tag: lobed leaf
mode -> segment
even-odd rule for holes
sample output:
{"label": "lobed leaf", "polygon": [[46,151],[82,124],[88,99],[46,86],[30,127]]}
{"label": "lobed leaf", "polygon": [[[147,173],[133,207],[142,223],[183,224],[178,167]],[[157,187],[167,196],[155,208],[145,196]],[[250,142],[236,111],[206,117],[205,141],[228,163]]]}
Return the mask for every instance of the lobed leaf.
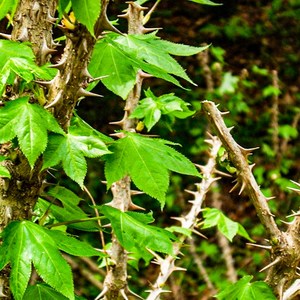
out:
{"label": "lobed leaf", "polygon": [[253,241],[248,234],[245,229],[242,225],[238,223],[233,221],[227,217],[219,210],[215,208],[205,208],[203,211],[204,223],[202,228],[204,229],[209,228],[216,226],[217,226],[218,230],[230,241],[232,241],[233,237],[238,234],[249,240],[253,242]]}
{"label": "lobed leaf", "polygon": [[105,205],[100,208],[100,212],[104,214],[111,222],[112,228],[118,239],[121,245],[128,251],[134,250],[134,253],[138,248],[140,252],[147,252],[147,248],[152,250],[171,255],[173,255],[173,242],[177,238],[170,232],[161,228],[153,226],[147,224],[142,221],[144,218],[132,213],[122,212],[115,208]]}
{"label": "lobed leaf", "polygon": [[165,144],[169,142],[159,139],[153,139],[145,137],[132,133],[126,133],[126,137],[116,141],[109,148],[113,153],[105,157],[105,173],[108,189],[112,183],[120,179],[126,175],[130,175],[135,185],[144,192],[160,201],[163,207],[165,200],[165,196],[169,183],[169,176],[168,171],[172,171],[183,174],[196,176],[200,176],[194,165],[184,156]]}
{"label": "lobed leaf", "polygon": [[68,298],[56,291],[56,290],[45,284],[38,283],[38,284],[34,285],[30,285],[27,289],[22,300],[33,300],[31,299],[38,300],[54,300],[52,299],[59,300],[68,300]]}
{"label": "lobed leaf", "polygon": [[110,153],[103,140],[110,140],[109,138],[104,136],[82,122],[77,117],[77,121],[72,122],[68,133],[63,135],[53,135],[49,136],[49,140],[47,148],[44,154],[44,160],[43,169],[54,166],[61,163],[63,168],[67,175],[82,187],[87,170],[87,165],[85,157],[95,158]]}
{"label": "lobed leaf", "polygon": [[251,283],[250,282],[253,276],[245,276],[236,283],[230,285],[214,297],[218,298],[220,300],[247,300],[260,299],[273,300],[277,299],[273,293],[271,288],[264,282],[258,281]]}
{"label": "lobed leaf", "polygon": [[94,36],[94,26],[100,14],[101,8],[101,1],[89,0],[71,0],[72,4],[72,7],[74,11],[75,15],[79,22],[86,26],[90,33]]}
{"label": "lobed leaf", "polygon": [[4,107],[0,109],[0,143],[3,143],[13,139],[16,135],[17,136],[20,147],[22,151],[28,160],[31,167],[33,167],[35,162],[41,153],[43,153],[46,147],[48,138],[47,135],[47,131],[57,132],[62,134],[64,133],[53,116],[46,110],[38,104],[29,104],[29,97],[23,97],[6,103]]}
{"label": "lobed leaf", "polygon": [[15,299],[20,300],[22,299],[31,275],[31,262],[35,267],[37,272],[45,282],[61,293],[69,299],[74,299],[74,289],[72,279],[72,273],[70,267],[63,258],[59,252],[55,242],[47,232],[47,230],[29,221],[12,221],[5,229],[3,233],[3,242],[0,248],[0,253],[7,253],[2,261],[1,268],[3,268],[9,261],[11,266],[10,286]]}

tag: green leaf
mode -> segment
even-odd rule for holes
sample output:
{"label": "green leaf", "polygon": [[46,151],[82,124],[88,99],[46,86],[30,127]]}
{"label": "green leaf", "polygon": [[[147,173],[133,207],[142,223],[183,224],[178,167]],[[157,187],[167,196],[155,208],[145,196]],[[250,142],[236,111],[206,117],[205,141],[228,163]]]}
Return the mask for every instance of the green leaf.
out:
{"label": "green leaf", "polygon": [[[0,164],[0,178],[1,177],[11,178],[11,176],[9,170],[4,166]],[[7,157],[0,155],[0,163],[3,161],[7,159]]]}
{"label": "green leaf", "polygon": [[219,210],[215,208],[205,208],[203,211],[204,223],[202,228],[204,229],[209,228],[216,226],[217,226],[218,230],[230,241],[232,241],[233,237],[237,234],[239,234],[245,238],[253,242],[253,240],[251,239],[242,225],[238,223],[231,220],[227,217]]}
{"label": "green leaf", "polygon": [[89,67],[89,71],[94,77],[107,76],[100,81],[111,91],[125,99],[135,84],[137,70],[140,69],[156,77],[170,82],[182,88],[179,82],[173,75],[180,77],[192,83],[191,79],[187,75],[183,69],[169,54],[180,55],[188,55],[198,53],[208,47],[191,47],[183,45],[178,45],[178,49],[176,49],[177,44],[161,40],[153,34],[143,35],[119,35],[111,32],[98,42],[95,46]]}
{"label": "green leaf", "polygon": [[298,132],[297,128],[294,127],[290,125],[286,124],[284,125],[280,125],[278,129],[279,136],[283,137],[284,139],[297,138],[298,136]]}
{"label": "green leaf", "polygon": [[122,212],[115,208],[105,205],[100,208],[100,212],[104,214],[111,222],[112,228],[118,239],[120,243],[127,251],[138,250],[143,253],[143,252],[147,253],[146,248],[159,252],[168,254],[173,256],[173,245],[172,241],[176,240],[176,237],[170,232],[161,228],[145,224],[142,221],[144,218],[137,215],[137,213],[133,214],[132,213]]}
{"label": "green leaf", "polygon": [[218,298],[220,300],[254,300],[258,299],[273,300],[277,299],[273,293],[270,287],[264,282],[258,281],[251,283],[250,282],[253,276],[245,276],[237,282],[230,285],[214,297]]}
{"label": "green leaf", "polygon": [[221,86],[217,89],[217,93],[221,95],[221,96],[225,94],[233,94],[236,90],[239,79],[238,76],[234,76],[229,72],[225,72],[227,73],[224,73]]}
{"label": "green leaf", "polygon": [[214,6],[222,5],[224,4],[218,3],[216,3],[209,0],[189,0],[189,1],[205,5],[209,5]]}
{"label": "green leaf", "polygon": [[0,250],[1,254],[6,252],[5,258],[2,262],[1,267],[2,269],[9,261],[11,266],[10,287],[16,300],[21,300],[25,292],[31,273],[31,262],[33,264],[40,277],[48,284],[56,290],[61,293],[69,299],[74,299],[74,290],[71,269],[59,252],[56,244],[47,231],[47,230],[29,221],[13,221],[7,226],[2,234],[3,240]]}
{"label": "green leaf", "polygon": [[19,1],[20,0],[8,0],[10,1],[4,0],[0,0],[0,20],[4,18],[8,13],[11,13],[11,19],[12,19]]}
{"label": "green leaf", "polygon": [[166,94],[159,97],[156,97],[149,88],[145,93],[147,98],[142,99],[139,104],[130,116],[130,118],[134,118],[143,119],[143,120],[149,132],[153,126],[158,122],[162,115],[167,115],[171,117],[184,118],[188,117],[194,114],[194,111],[190,111],[188,108],[189,104],[173,94],[175,93]]}
{"label": "green leaf", "polygon": [[0,59],[0,92],[1,96],[7,83],[12,85],[17,74],[28,83],[36,78],[51,80],[53,76],[53,71],[48,71],[46,66],[40,67],[35,64],[35,57],[31,48],[27,44],[21,43],[14,41],[4,40],[0,40],[0,50],[1,54]]}
{"label": "green leaf", "polygon": [[100,15],[101,7],[101,1],[89,0],[71,0],[74,13],[76,17],[79,22],[86,26],[90,33],[94,36],[94,26],[97,20]]}
{"label": "green leaf", "polygon": [[[74,220],[88,219],[88,215],[78,206],[81,200],[76,194],[69,190],[61,186],[57,186],[50,188],[46,193],[52,197],[53,197],[61,202],[62,206],[60,206],[53,204],[39,198],[38,204],[40,209],[44,212],[48,211],[54,216],[57,221],[62,222],[66,222]],[[88,222],[73,223],[68,225],[68,227],[80,230],[89,231],[99,231],[99,225],[94,221],[86,221]]]}
{"label": "green leaf", "polygon": [[[161,40],[152,34],[148,34],[148,35],[141,37],[141,35],[121,35],[115,38],[114,41],[121,45],[123,50],[131,49],[131,52],[136,52],[137,58],[161,69],[170,74],[180,77],[193,84],[193,82],[188,76],[182,67],[178,64],[176,60],[169,55],[168,49],[175,50],[170,45],[166,47],[164,43],[161,43]],[[203,51],[199,47],[198,52]],[[177,55],[181,52],[176,52]]]}
{"label": "green leaf", "polygon": [[54,300],[52,299],[59,300],[67,300],[69,299],[58,292],[54,289],[47,285],[38,283],[39,284],[27,286],[28,287],[22,300],[33,300],[31,299],[38,300]]}
{"label": "green leaf", "polygon": [[48,233],[52,238],[55,242],[58,248],[63,251],[71,255],[76,256],[105,256],[100,252],[95,250],[91,245],[87,243],[70,236],[63,232],[58,230],[49,230]]}
{"label": "green leaf", "polygon": [[[87,165],[85,157],[93,158],[102,156],[102,155],[110,153],[103,141],[103,135],[85,125],[77,118],[69,128],[69,132],[64,135],[49,135],[49,142],[46,150],[44,154],[44,162],[43,169],[57,165],[61,162],[63,168],[67,175],[82,187],[87,170]],[[107,136],[104,140],[108,140]]]}
{"label": "green leaf", "polygon": [[16,135],[17,136],[20,147],[22,151],[28,160],[31,167],[33,167],[35,162],[41,153],[43,153],[47,144],[47,131],[57,132],[62,134],[64,133],[53,116],[46,110],[38,104],[32,104],[28,103],[29,97],[23,97],[6,103],[4,107],[0,109],[0,143],[3,143],[13,139]]}
{"label": "green leaf", "polygon": [[107,89],[118,95],[124,99],[128,96],[129,92],[132,90],[136,80],[136,76],[137,68],[133,66],[131,62],[123,51],[117,48],[116,46],[109,43],[108,39],[104,38],[97,42],[94,48],[90,64],[89,65],[89,71],[93,77],[108,76],[100,81],[105,85]]}
{"label": "green leaf", "polygon": [[169,142],[159,139],[154,139],[145,137],[132,133],[126,133],[126,137],[118,140],[109,147],[113,153],[105,157],[105,173],[108,189],[112,183],[120,179],[126,175],[130,175],[135,185],[149,195],[159,200],[162,206],[164,205],[166,192],[169,184],[169,177],[168,170],[183,174],[196,176],[200,176],[194,165],[184,156],[165,144]]}

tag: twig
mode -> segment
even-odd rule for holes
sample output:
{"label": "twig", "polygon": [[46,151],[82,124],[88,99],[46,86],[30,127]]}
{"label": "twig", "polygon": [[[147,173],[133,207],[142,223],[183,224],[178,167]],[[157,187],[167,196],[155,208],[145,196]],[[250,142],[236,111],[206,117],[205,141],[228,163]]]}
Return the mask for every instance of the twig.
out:
{"label": "twig", "polygon": [[192,238],[188,238],[190,239],[187,239],[188,244],[190,245],[189,250],[193,257],[194,262],[195,262],[200,273],[209,290],[211,295],[214,295],[216,292],[217,291],[215,287],[210,279],[206,270],[204,266],[203,265],[202,261],[198,255],[197,256],[196,247],[194,241]]}

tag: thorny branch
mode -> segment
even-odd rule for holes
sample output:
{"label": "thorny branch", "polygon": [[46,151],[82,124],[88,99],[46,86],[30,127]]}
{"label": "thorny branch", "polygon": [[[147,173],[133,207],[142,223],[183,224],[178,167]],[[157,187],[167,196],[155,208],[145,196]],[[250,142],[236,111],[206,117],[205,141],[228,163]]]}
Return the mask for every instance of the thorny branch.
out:
{"label": "thorny branch", "polygon": [[230,133],[231,128],[227,128],[222,117],[222,114],[214,103],[209,101],[202,101],[203,108],[212,126],[216,132],[228,154],[229,158],[237,170],[237,183],[233,189],[241,185],[240,193],[244,190],[251,199],[260,220],[266,230],[269,237],[270,246],[263,247],[271,251],[271,263],[260,271],[268,270],[266,281],[273,289],[280,300],[285,299],[291,299],[293,296],[289,298],[291,294],[295,295],[300,288],[297,279],[299,276],[297,272],[299,268],[300,258],[300,240],[299,236],[300,230],[300,222],[299,213],[295,214],[295,220],[288,225],[287,231],[281,231],[277,226],[268,206],[266,197],[262,194],[252,173],[252,169],[254,165],[248,165],[247,156],[251,154],[252,149],[245,149],[236,143]]}
{"label": "thorny branch", "polygon": [[[189,201],[192,205],[191,209],[185,216],[178,218],[173,218],[181,222],[181,227],[192,230],[194,233],[199,234],[195,229],[197,222],[197,217],[201,210],[202,204],[205,199],[206,195],[210,188],[212,183],[219,179],[213,176],[217,173],[216,168],[216,158],[221,144],[220,140],[216,137],[210,137],[212,138],[206,141],[212,146],[210,153],[210,158],[205,166],[198,166],[202,172],[203,178],[201,183],[196,183],[197,191],[187,191],[194,196],[194,200]],[[165,259],[156,254],[151,252],[156,258],[155,263],[160,264],[160,272],[155,282],[152,286],[152,290],[146,300],[156,300],[160,299],[161,294],[168,291],[164,290],[163,288],[166,282],[173,271],[180,270],[185,270],[175,266],[176,255],[180,254],[180,249],[185,241],[187,237],[183,235],[179,237],[180,241],[174,245],[174,256],[168,255]]]}

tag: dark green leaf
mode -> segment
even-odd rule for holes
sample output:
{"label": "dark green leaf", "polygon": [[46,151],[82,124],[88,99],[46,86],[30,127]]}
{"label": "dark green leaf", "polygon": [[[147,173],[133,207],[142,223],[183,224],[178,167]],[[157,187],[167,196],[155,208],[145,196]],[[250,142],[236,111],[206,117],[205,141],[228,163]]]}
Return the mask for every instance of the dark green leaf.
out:
{"label": "dark green leaf", "polygon": [[[79,203],[82,199],[78,197],[75,193],[65,188],[60,186],[55,187],[48,190],[47,194],[61,201],[63,207],[50,203],[44,200],[40,199],[38,203],[40,207],[40,209],[44,212],[49,209],[50,213],[54,216],[57,221],[62,222],[66,222],[76,220],[87,219],[88,215],[79,207]],[[81,222],[69,224],[68,227],[86,231],[99,231],[99,225],[94,221],[89,221],[85,222]]]}
{"label": "dark green leaf", "polygon": [[229,286],[224,290],[217,294],[218,295],[214,296],[220,300],[255,300],[259,299],[270,300],[275,300],[277,299],[273,293],[270,287],[264,282],[258,281],[251,283],[250,282],[253,276],[245,276],[237,282]]}
{"label": "dark green leaf", "polygon": [[1,254],[6,253],[5,258],[1,260],[1,265],[2,269],[9,261],[11,266],[10,287],[16,300],[21,300],[25,292],[31,273],[31,262],[34,265],[37,272],[44,281],[69,299],[74,299],[74,292],[71,269],[59,252],[56,244],[45,229],[29,221],[12,221],[5,229],[3,233],[3,242],[0,249]]}
{"label": "dark green leaf", "polygon": [[171,233],[161,228],[145,224],[146,223],[141,222],[141,217],[131,213],[131,214],[126,213],[112,207],[105,205],[101,207],[100,212],[104,214],[111,222],[112,228],[122,246],[129,251],[138,249],[142,252],[147,252],[146,248],[156,251],[168,254],[173,255],[173,245],[172,241],[176,240],[176,237]]}
{"label": "dark green leaf", "polygon": [[89,244],[79,240],[66,234],[61,231],[55,230],[49,230],[48,233],[52,238],[55,242],[58,248],[63,251],[71,255],[76,256],[103,256],[103,254],[98,251],[97,251]]}

